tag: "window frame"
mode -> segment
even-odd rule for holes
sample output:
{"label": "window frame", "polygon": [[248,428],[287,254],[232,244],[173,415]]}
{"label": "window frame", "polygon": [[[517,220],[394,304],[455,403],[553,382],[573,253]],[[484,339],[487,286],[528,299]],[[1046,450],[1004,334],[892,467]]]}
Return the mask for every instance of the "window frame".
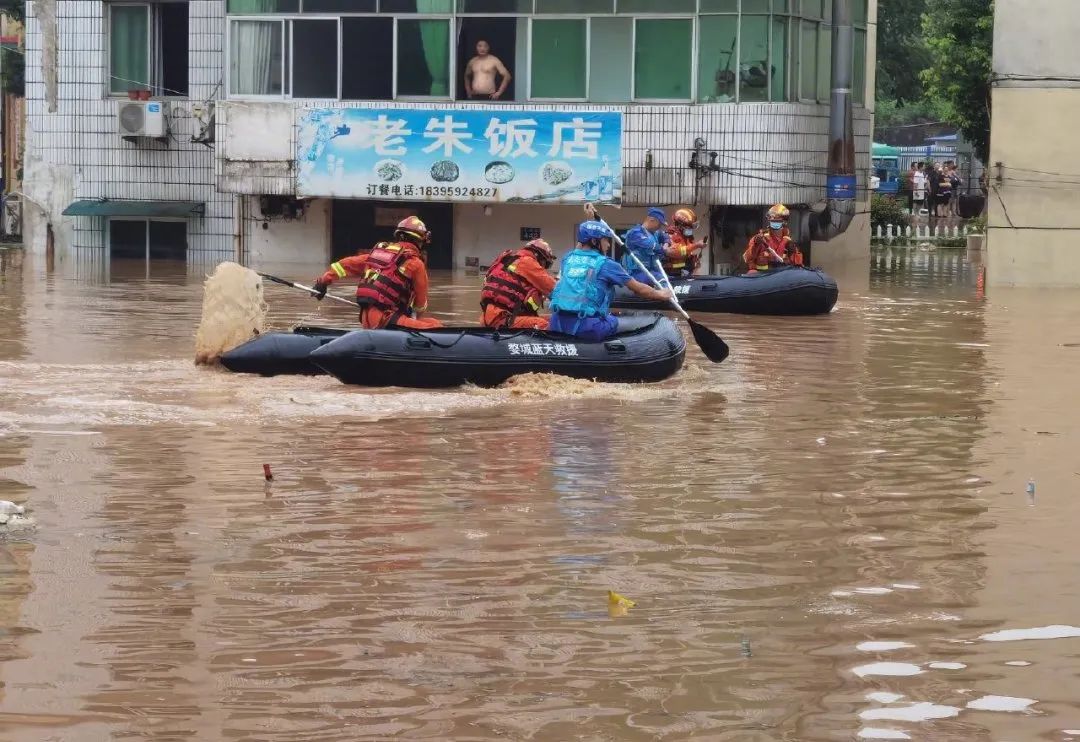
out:
{"label": "window frame", "polygon": [[184,223],[185,227],[185,262],[188,258],[191,251],[190,236],[191,238],[190,219],[182,217],[144,217],[122,216],[109,216],[104,218],[104,243],[105,251],[109,257],[109,262],[112,263],[112,247],[111,242],[112,222],[116,221],[133,222],[142,222],[144,226],[144,251],[142,259],[149,269],[150,259],[150,222]]}
{"label": "window frame", "polygon": [[[591,16],[587,15],[553,14],[546,15],[540,17],[530,16],[527,28],[527,71],[528,75],[526,97],[527,102],[557,103],[562,102],[586,103],[590,102],[591,86]],[[533,47],[533,23],[538,20],[542,22],[564,20],[585,20],[585,96],[581,98],[554,98],[538,97],[533,95],[533,77],[532,73]]]}
{"label": "window frame", "polygon": [[[322,102],[337,102],[342,100],[342,17],[325,13],[317,14],[291,14],[237,15],[227,15],[227,30],[224,49],[226,62],[225,83],[225,96],[227,100],[254,101],[279,101],[288,100]],[[281,77],[283,90],[281,94],[240,94],[233,91],[232,68],[233,29],[235,23],[252,21],[280,23],[282,27],[281,54]],[[336,98],[319,98],[297,97],[293,95],[293,82],[292,65],[295,59],[295,37],[292,26],[295,21],[320,21],[335,20],[337,37],[336,64]],[[358,15],[374,16],[367,13]]]}
{"label": "window frame", "polygon": [[190,65],[190,6],[189,4],[188,59],[184,62],[188,71],[188,93],[181,95],[166,90],[162,81],[164,77],[164,60],[161,49],[161,20],[157,8],[166,4],[182,4],[181,0],[120,0],[103,3],[105,7],[103,22],[105,40],[103,45],[105,74],[104,85],[104,97],[112,99],[127,99],[127,90],[115,93],[111,88],[111,82],[114,78],[112,67],[113,36],[112,31],[112,12],[115,7],[141,7],[147,10],[147,67],[148,79],[147,84],[154,99],[191,100]]}
{"label": "window frame", "polygon": [[[633,20],[631,39],[631,86],[630,105],[638,103],[660,105],[669,104],[695,104],[697,86],[698,72],[694,57],[697,53],[698,35],[698,15],[689,16],[685,14],[676,15],[654,14],[623,14]],[[637,72],[637,32],[639,22],[656,20],[689,20],[691,28],[690,53],[690,94],[688,98],[646,98],[638,97],[636,72]]]}

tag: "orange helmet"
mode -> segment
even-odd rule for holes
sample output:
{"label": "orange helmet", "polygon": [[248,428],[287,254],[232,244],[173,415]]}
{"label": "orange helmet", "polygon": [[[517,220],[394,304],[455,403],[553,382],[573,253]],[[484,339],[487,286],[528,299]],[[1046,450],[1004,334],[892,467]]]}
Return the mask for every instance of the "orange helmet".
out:
{"label": "orange helmet", "polygon": [[785,205],[778,203],[770,208],[767,214],[767,221],[788,221],[790,215],[790,211]]}
{"label": "orange helmet", "polygon": [[395,230],[394,235],[395,239],[405,238],[417,245],[418,247],[429,243],[431,239],[431,234],[424,222],[415,216],[410,216],[399,222]]}
{"label": "orange helmet", "polygon": [[679,208],[674,212],[672,220],[674,225],[680,227],[696,228],[699,224],[695,212],[689,208]]}
{"label": "orange helmet", "polygon": [[545,240],[537,238],[525,244],[523,248],[531,251],[545,268],[550,268],[555,260],[555,256],[548,243]]}

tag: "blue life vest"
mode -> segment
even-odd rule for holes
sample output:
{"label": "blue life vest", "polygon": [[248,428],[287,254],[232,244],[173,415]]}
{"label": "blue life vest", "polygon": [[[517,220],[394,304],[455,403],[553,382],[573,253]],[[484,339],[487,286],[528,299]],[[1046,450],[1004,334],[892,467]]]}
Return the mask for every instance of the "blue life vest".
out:
{"label": "blue life vest", "polygon": [[658,270],[655,264],[657,260],[663,261],[664,254],[658,234],[648,232],[643,225],[637,225],[629,230],[624,237],[625,246],[622,261],[623,265],[631,275],[641,275],[641,269],[631,256],[632,253],[639,259],[649,273],[659,276]]}
{"label": "blue life vest", "polygon": [[581,317],[594,317],[608,314],[614,291],[599,280],[599,272],[607,258],[600,253],[592,250],[575,249],[564,257],[561,268],[561,273],[550,299],[552,310],[576,314]]}

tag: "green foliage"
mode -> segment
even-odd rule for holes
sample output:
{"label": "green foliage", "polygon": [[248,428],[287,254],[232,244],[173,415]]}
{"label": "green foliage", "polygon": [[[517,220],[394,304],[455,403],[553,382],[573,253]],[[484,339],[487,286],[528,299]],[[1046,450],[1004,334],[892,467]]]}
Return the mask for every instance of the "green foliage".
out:
{"label": "green foliage", "polygon": [[871,226],[874,233],[879,226],[884,230],[890,225],[902,227],[908,224],[908,216],[902,203],[894,198],[882,195],[873,195],[871,202]]}
{"label": "green foliage", "polygon": [[969,220],[965,223],[972,228],[974,234],[985,234],[987,226],[987,218],[985,214]]}
{"label": "green foliage", "polygon": [[877,82],[878,116],[881,101],[892,101],[895,106],[902,109],[907,104],[924,100],[924,87],[919,73],[930,65],[930,55],[922,35],[922,18],[927,6],[927,0],[880,0],[878,11]]}
{"label": "green foliage", "polygon": [[[11,93],[21,96],[25,96],[25,56],[21,50],[4,48],[2,52],[0,81],[0,86],[4,92]],[[0,14],[21,22],[25,21],[25,0],[0,0]]]}
{"label": "green foliage", "polygon": [[921,77],[928,95],[941,103],[947,121],[959,127],[966,139],[974,146],[977,156],[985,162],[989,159],[990,83],[992,69],[993,17],[993,0],[936,0],[926,8],[923,20],[923,31],[930,57],[930,64]]}

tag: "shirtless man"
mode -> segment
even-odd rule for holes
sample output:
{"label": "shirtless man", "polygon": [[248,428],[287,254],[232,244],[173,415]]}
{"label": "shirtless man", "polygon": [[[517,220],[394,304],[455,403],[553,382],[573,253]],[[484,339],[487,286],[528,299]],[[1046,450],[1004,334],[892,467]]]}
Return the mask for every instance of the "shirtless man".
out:
{"label": "shirtless man", "polygon": [[[471,59],[467,65],[464,76],[464,81],[466,94],[469,99],[488,98],[492,100],[499,100],[504,93],[511,79],[511,75],[500,59],[490,54],[490,44],[484,40],[479,40],[476,45],[477,55]],[[502,80],[496,88],[496,74]]]}

